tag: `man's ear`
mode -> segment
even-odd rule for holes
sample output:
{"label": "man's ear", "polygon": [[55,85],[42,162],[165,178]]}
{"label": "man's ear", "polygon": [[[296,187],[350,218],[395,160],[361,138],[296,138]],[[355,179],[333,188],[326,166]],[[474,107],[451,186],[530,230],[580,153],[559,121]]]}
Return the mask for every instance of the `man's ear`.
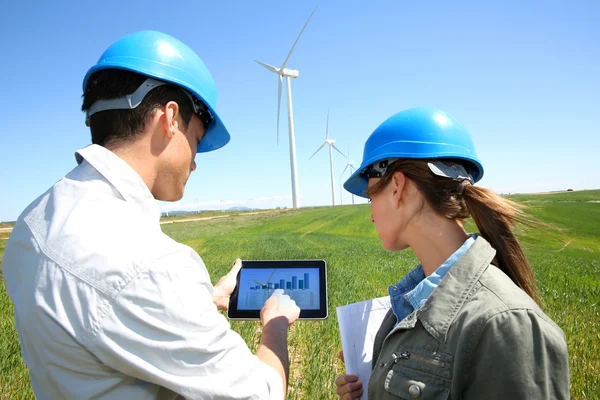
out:
{"label": "man's ear", "polygon": [[392,191],[393,200],[396,207],[400,207],[400,204],[404,196],[407,182],[407,178],[402,172],[398,171],[393,174],[392,179],[390,183]]}
{"label": "man's ear", "polygon": [[161,125],[165,134],[168,138],[172,138],[175,134],[178,129],[178,125],[177,116],[179,112],[179,106],[175,101],[170,101],[159,111],[162,113],[161,120]]}

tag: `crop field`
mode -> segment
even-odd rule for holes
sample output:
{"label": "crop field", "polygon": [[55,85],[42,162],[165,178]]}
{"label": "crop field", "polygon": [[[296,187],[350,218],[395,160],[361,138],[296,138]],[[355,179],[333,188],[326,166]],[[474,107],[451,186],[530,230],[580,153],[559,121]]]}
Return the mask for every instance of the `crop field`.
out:
{"label": "crop field", "polygon": [[[410,250],[397,253],[386,252],[382,247],[376,232],[370,221],[370,205],[356,205],[282,210],[258,214],[236,213],[227,217],[165,224],[161,227],[167,235],[193,248],[201,255],[209,270],[214,284],[227,271],[236,257],[247,259],[325,259],[328,267],[329,317],[326,321],[298,321],[292,327],[289,338],[291,365],[288,399],[336,399],[334,379],[345,370],[337,355],[341,348],[335,308],[341,305],[386,295],[388,286],[400,280],[418,262]],[[565,330],[571,361],[571,394],[574,399],[599,399],[600,393],[600,190],[528,195],[515,195],[510,197],[528,206],[527,212],[539,219],[558,228],[554,231],[519,228],[518,233],[532,266],[543,301],[543,310]],[[15,399],[33,399],[26,368],[21,359],[18,336],[15,329],[11,304],[4,287],[0,283],[0,398]],[[254,351],[260,338],[260,324],[252,321],[231,321],[232,328],[240,334]],[[0,258],[3,254],[8,234],[0,231]],[[476,231],[473,222],[467,221],[468,231]]]}

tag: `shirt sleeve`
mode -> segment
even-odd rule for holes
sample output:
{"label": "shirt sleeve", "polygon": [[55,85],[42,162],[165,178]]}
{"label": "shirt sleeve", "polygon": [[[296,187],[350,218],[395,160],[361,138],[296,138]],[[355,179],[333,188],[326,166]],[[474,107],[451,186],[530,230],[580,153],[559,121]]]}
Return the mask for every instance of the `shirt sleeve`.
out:
{"label": "shirt sleeve", "polygon": [[468,382],[463,399],[570,399],[570,381],[568,352],[564,333],[556,326],[531,310],[524,309],[507,311],[495,315],[486,322],[471,355],[472,360],[468,376]]}
{"label": "shirt sleeve", "polygon": [[241,399],[283,399],[283,382],[276,371],[253,355],[242,338],[230,328],[229,322],[218,311],[212,300],[213,289],[208,274],[201,259],[192,249],[172,254],[145,268],[124,288],[114,302],[108,305],[100,326],[93,338],[92,351],[105,364],[127,375],[162,386],[186,398]]}

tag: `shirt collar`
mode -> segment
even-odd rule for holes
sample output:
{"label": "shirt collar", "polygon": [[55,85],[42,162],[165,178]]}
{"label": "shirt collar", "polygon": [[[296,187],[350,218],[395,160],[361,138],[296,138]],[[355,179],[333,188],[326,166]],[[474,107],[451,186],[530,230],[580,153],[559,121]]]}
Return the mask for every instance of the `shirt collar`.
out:
{"label": "shirt collar", "polygon": [[424,303],[457,261],[470,247],[474,243],[476,235],[472,235],[463,243],[461,247],[454,252],[446,261],[431,274],[421,281],[411,290],[407,292],[404,296],[410,303],[414,309],[418,309]]}
{"label": "shirt collar", "polygon": [[103,176],[119,193],[126,202],[131,203],[140,208],[151,217],[159,221],[161,213],[158,205],[151,192],[137,172],[121,158],[109,150],[99,145],[93,144],[75,152],[75,157],[78,164],[87,162]]}

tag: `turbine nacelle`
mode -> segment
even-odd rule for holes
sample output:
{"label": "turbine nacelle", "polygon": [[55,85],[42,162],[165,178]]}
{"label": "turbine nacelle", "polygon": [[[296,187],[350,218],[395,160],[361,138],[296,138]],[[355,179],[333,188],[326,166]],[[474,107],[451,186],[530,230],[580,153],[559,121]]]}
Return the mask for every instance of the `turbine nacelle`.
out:
{"label": "turbine nacelle", "polygon": [[283,77],[285,76],[293,78],[297,78],[299,75],[299,70],[290,69],[286,68],[278,68],[272,65],[267,64],[257,60],[255,60],[256,62],[268,70],[279,75]]}
{"label": "turbine nacelle", "polygon": [[279,69],[278,73],[283,76],[287,76],[291,78],[298,78],[299,74],[299,70],[296,70],[285,68],[283,70]]}

